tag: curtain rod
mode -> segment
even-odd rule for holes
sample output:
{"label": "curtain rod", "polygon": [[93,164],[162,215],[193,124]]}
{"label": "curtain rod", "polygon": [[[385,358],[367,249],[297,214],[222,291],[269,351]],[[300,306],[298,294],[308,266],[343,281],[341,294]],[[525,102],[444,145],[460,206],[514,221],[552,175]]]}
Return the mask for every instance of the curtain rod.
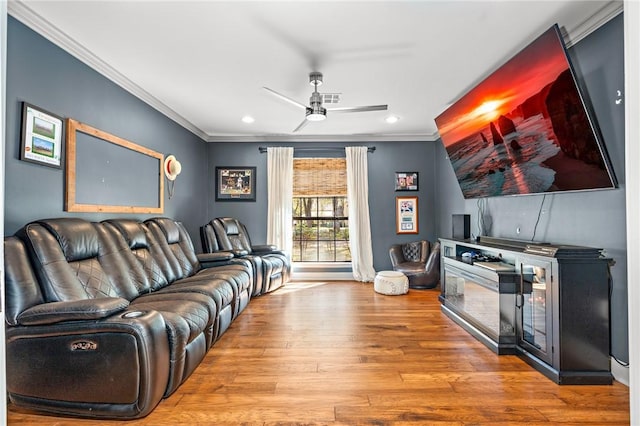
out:
{"label": "curtain rod", "polygon": [[[329,147],[325,148],[317,147],[294,147],[294,151],[327,151],[344,150],[344,147]],[[263,146],[262,146],[258,148],[260,153],[266,153],[267,151],[267,147]],[[371,153],[375,151],[377,147],[373,146],[368,146],[370,147],[367,147],[368,152]]]}

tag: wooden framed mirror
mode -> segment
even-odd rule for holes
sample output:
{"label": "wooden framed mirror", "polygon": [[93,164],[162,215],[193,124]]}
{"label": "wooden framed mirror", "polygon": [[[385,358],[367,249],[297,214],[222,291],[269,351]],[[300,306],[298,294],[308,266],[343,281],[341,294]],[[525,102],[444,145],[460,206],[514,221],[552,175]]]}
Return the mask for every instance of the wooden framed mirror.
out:
{"label": "wooden framed mirror", "polygon": [[65,211],[74,212],[97,212],[147,214],[161,214],[164,210],[164,201],[163,154],[126,140],[72,119],[67,119],[66,133],[65,196]]}

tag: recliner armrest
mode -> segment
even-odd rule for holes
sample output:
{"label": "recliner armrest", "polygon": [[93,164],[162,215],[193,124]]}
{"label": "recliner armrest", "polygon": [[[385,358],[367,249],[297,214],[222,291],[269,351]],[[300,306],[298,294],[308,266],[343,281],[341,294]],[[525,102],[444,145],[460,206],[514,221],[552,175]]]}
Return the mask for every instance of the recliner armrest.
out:
{"label": "recliner armrest", "polygon": [[196,254],[197,258],[202,268],[211,268],[225,265],[229,264],[231,259],[235,258],[234,254],[230,251],[217,251],[219,252]]}
{"label": "recliner armrest", "polygon": [[234,254],[229,251],[220,251],[212,253],[203,253],[197,254],[198,261],[206,263],[213,262],[227,261],[234,258]]}
{"label": "recliner armrest", "polygon": [[276,246],[274,245],[254,245],[256,246],[252,246],[252,249],[256,254],[269,253],[276,251],[278,251]]}
{"label": "recliner armrest", "polygon": [[242,257],[248,255],[249,253],[249,251],[247,250],[231,250],[234,256],[238,257]]}
{"label": "recliner armrest", "polygon": [[18,315],[17,320],[20,325],[34,325],[51,324],[66,321],[89,320],[94,320],[106,318],[114,314],[125,310],[129,305],[129,301],[123,298],[115,297],[107,297],[109,298],[87,299],[74,301],[56,302],[46,303],[34,306],[24,311]]}

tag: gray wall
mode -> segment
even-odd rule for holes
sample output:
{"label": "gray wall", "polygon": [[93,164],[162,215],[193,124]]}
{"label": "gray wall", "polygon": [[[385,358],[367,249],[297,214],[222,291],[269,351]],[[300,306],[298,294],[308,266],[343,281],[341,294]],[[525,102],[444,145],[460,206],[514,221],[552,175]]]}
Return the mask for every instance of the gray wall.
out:
{"label": "gray wall", "polygon": [[[570,193],[560,193],[546,196],[535,237],[536,241],[544,241],[591,246],[605,249],[607,254],[615,260],[616,264],[612,269],[613,283],[611,309],[612,347],[613,355],[624,360],[628,360],[626,227],[625,222],[624,105],[615,103],[618,89],[624,91],[623,59],[623,19],[620,15],[570,49],[569,53],[580,80],[590,99],[619,183],[619,189],[612,190]],[[542,195],[515,197],[498,197],[486,199],[486,214],[492,227],[486,235],[529,240],[533,237],[534,228],[543,199]],[[472,233],[478,235],[478,213],[477,200],[464,200],[442,144],[438,144],[436,151],[438,200],[437,233],[443,237],[451,237],[451,214],[466,213],[472,216]],[[520,226],[521,234],[515,233]]]}
{"label": "gray wall", "polygon": [[[297,157],[344,157],[344,147],[362,145],[377,147],[374,153],[368,153],[369,183],[369,202],[374,260],[374,269],[379,270],[390,269],[391,265],[388,253],[389,246],[394,243],[425,239],[433,241],[436,237],[435,219],[437,210],[435,186],[435,155],[437,143],[431,142],[386,142],[364,143],[315,143],[310,142],[294,145],[299,147],[328,148],[338,148],[338,150],[318,151],[309,152],[299,151],[293,155]],[[209,148],[209,184],[210,192],[208,210],[210,218],[229,216],[236,217],[246,225],[254,244],[266,243],[267,177],[267,154],[259,153],[258,146],[291,146],[291,144],[225,143],[210,143]],[[256,202],[243,202],[215,201],[215,166],[257,166],[257,193]],[[397,195],[418,196],[419,216],[419,234],[403,235],[395,235],[395,199]],[[419,171],[419,192],[394,192],[394,175],[395,171]]]}
{"label": "gray wall", "polygon": [[[29,221],[51,217],[77,216],[92,220],[101,220],[113,217],[134,217],[144,219],[155,215],[102,214],[67,213],[63,211],[64,183],[64,171],[19,160],[21,120],[21,102],[25,101],[65,118],[70,117],[112,134],[167,155],[174,154],[182,164],[182,172],[175,183],[175,195],[170,199],[165,195],[165,215],[182,221],[192,235],[198,235],[198,227],[207,221],[206,206],[207,183],[203,177],[207,175],[206,148],[205,142],[40,36],[10,16],[8,26],[6,163],[5,198],[5,234],[11,234]],[[132,162],[117,166],[134,170],[137,166]],[[120,189],[125,194],[131,192],[131,188],[124,186]],[[199,247],[199,239],[194,239],[195,244]],[[101,188],[96,184],[95,192]],[[129,182],[133,187],[137,182]]]}

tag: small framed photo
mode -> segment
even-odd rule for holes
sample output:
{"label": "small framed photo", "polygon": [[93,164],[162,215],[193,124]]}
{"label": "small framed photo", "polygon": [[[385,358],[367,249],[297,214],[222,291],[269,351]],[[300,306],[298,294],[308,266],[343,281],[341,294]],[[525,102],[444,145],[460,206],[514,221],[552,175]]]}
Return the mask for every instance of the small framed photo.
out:
{"label": "small framed photo", "polygon": [[398,196],[396,199],[396,234],[418,234],[418,197],[404,197]]}
{"label": "small framed photo", "polygon": [[256,167],[216,167],[216,188],[215,201],[256,201]]}
{"label": "small framed photo", "polygon": [[20,160],[32,162],[51,167],[57,168],[61,168],[62,164],[63,142],[62,144],[63,119],[42,109],[23,101]]}
{"label": "small framed photo", "polygon": [[395,172],[395,191],[419,191],[418,172]]}

